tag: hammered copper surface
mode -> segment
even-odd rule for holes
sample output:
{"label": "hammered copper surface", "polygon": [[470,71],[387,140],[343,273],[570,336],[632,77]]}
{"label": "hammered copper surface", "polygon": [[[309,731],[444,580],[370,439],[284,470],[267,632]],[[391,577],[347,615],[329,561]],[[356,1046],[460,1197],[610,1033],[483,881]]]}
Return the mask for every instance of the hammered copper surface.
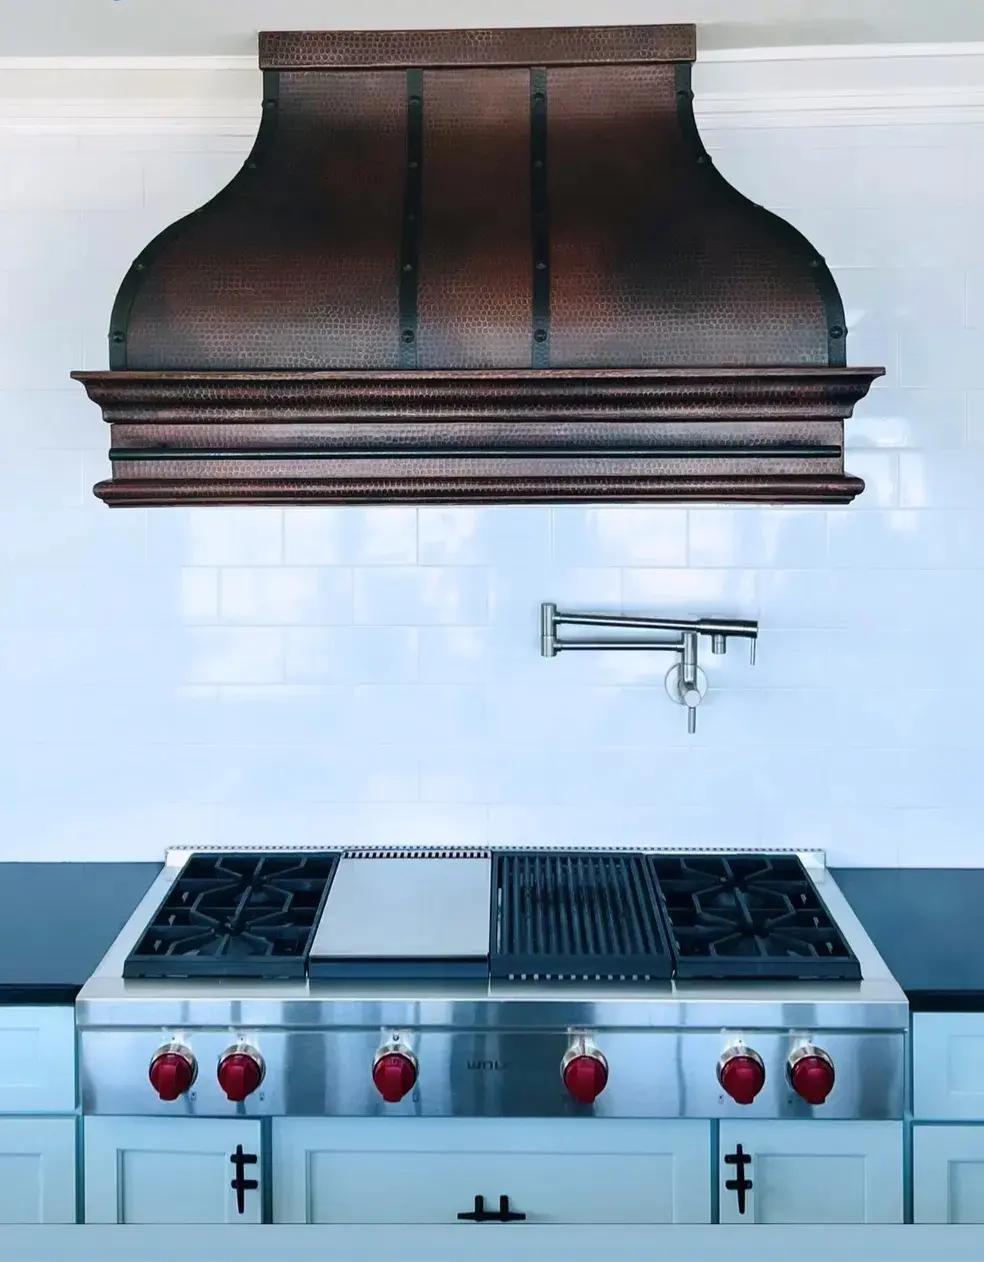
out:
{"label": "hammered copper surface", "polygon": [[422,368],[479,368],[512,367],[530,363],[532,301],[530,247],[529,114],[529,72],[522,70],[429,71],[424,75],[423,196],[420,233],[420,272],[418,288],[418,365]]}
{"label": "hammered copper surface", "polygon": [[694,27],[489,32],[293,33],[263,36],[265,99],[260,136],[243,170],[209,205],[155,239],[130,269],[114,309],[112,373],[77,374],[114,428],[115,482],[96,489],[110,503],[301,502],[711,498],[842,503],[863,486],[843,473],[843,421],[881,369],[844,369],[843,307],[825,262],[790,225],[747,201],[718,176],[696,136],[689,86]]}
{"label": "hammered copper surface", "polygon": [[398,264],[404,178],[405,90],[401,72],[371,72],[323,74],[282,74],[273,132],[254,170],[246,165],[222,198],[208,205],[166,246],[148,247],[149,265],[131,306],[127,332],[126,369],[191,367],[198,368],[382,367],[399,365]]}
{"label": "hammered copper surface", "polygon": [[660,65],[550,70],[548,77],[551,268],[551,365],[560,366],[819,364],[827,363],[827,320],[810,260],[774,231],[774,216],[744,200],[729,196],[726,185],[709,164],[698,165],[684,143],[678,120],[674,67]]}
{"label": "hammered copper surface", "polygon": [[[593,499],[719,499],[773,502],[847,502],[864,484],[843,474],[843,420],[878,371],[858,369],[752,369],[617,372],[413,372],[370,374],[197,374],[77,373],[113,425],[115,482],[100,484],[96,493],[111,504],[163,503],[289,502],[294,487],[299,501],[504,502]],[[288,436],[295,444],[290,452],[278,451]]]}
{"label": "hammered copper surface", "polygon": [[692,62],[696,55],[696,28],[691,24],[676,25],[458,30],[260,32],[259,39],[259,63],[261,68],[330,69],[367,67],[508,66],[641,62]]}
{"label": "hammered copper surface", "polygon": [[769,417],[845,417],[885,369],[860,367],[828,368],[774,366],[733,368],[707,367],[645,369],[567,370],[316,372],[258,372],[168,371],[159,373],[87,371],[73,373],[109,420],[178,416],[190,421],[237,415],[273,418],[314,413],[325,418],[350,416],[353,410],[369,418],[385,415],[458,417],[507,414],[517,417],[574,417],[596,413],[644,417],[729,419],[739,415]]}
{"label": "hammered copper surface", "polygon": [[213,480],[201,482],[138,480],[105,481],[96,485],[95,494],[112,506],[192,504],[279,504],[288,503],[333,504],[374,502],[383,503],[591,502],[615,501],[800,503],[804,504],[847,503],[864,489],[864,482],[851,476],[784,478],[767,475],[758,477],[718,478],[711,476],[678,479],[606,478],[531,479],[523,481],[445,477],[430,480],[381,476],[369,482],[346,479],[226,482]]}
{"label": "hammered copper surface", "polygon": [[589,417],[574,422],[549,418],[534,422],[501,420],[485,421],[458,419],[452,427],[444,420],[408,420],[401,417],[375,418],[375,423],[285,419],[274,422],[251,420],[220,424],[158,420],[143,424],[113,423],[111,431],[112,449],[204,449],[232,451],[268,450],[337,451],[442,450],[499,452],[503,450],[614,451],[634,449],[743,449],[833,446],[839,451],[842,441],[842,422],[833,420],[772,422],[763,420],[654,422],[636,421],[625,415]]}

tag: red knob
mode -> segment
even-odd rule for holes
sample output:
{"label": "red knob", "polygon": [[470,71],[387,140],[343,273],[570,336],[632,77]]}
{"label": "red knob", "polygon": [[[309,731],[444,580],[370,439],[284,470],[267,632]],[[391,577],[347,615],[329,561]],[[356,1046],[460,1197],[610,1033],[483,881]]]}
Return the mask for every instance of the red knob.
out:
{"label": "red knob", "polygon": [[719,1080],[724,1091],[737,1103],[743,1105],[750,1105],[762,1089],[765,1082],[765,1070],[761,1061],[757,1056],[739,1053],[728,1058],[721,1065],[719,1071]]}
{"label": "red knob", "polygon": [[824,1103],[834,1087],[835,1073],[833,1065],[826,1056],[812,1054],[801,1057],[790,1068],[790,1079],[793,1088],[802,1099],[812,1106],[818,1106]]}
{"label": "red knob", "polygon": [[226,1053],[220,1061],[217,1070],[217,1079],[228,1100],[242,1102],[259,1087],[263,1077],[263,1066],[257,1055],[246,1051]]}
{"label": "red knob", "polygon": [[591,1105],[604,1090],[608,1080],[608,1068],[604,1060],[597,1055],[582,1054],[572,1057],[563,1069],[563,1081],[570,1095],[581,1105]]}
{"label": "red knob", "polygon": [[412,1058],[404,1053],[392,1052],[379,1056],[373,1067],[372,1076],[375,1087],[385,1102],[393,1104],[400,1102],[414,1087],[418,1076],[417,1068]]}
{"label": "red knob", "polygon": [[149,1069],[149,1078],[153,1087],[163,1101],[174,1101],[187,1091],[193,1083],[195,1075],[194,1061],[181,1052],[164,1052],[158,1054],[152,1059]]}

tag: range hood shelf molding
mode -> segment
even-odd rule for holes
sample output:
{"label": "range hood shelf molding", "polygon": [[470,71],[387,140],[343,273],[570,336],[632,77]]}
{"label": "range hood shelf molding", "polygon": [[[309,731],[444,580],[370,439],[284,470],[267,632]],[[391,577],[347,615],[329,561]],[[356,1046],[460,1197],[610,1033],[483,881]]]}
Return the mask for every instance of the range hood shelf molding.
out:
{"label": "range hood shelf molding", "polygon": [[210,203],[167,229],[138,256],[122,284],[110,325],[110,371],[75,373],[110,424],[113,476],[95,491],[110,505],[201,503],[474,502],[649,500],[848,502],[864,485],[843,471],[843,422],[882,369],[846,367],[844,308],[827,265],[795,228],[739,195],[714,169],[695,128],[690,87],[694,26],[442,32],[263,33],[264,107],[258,139],[242,170]]}

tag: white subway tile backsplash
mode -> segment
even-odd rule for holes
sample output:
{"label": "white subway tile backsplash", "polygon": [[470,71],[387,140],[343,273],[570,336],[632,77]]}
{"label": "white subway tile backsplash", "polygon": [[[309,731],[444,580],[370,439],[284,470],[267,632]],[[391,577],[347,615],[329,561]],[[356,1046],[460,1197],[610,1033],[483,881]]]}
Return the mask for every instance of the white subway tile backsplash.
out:
{"label": "white subway tile backsplash", "polygon": [[906,451],[899,454],[900,472],[900,502],[905,508],[923,509],[942,504],[951,509],[971,509],[981,507],[984,502],[981,491],[984,484],[984,450],[967,449],[962,451],[942,452]]}
{"label": "white subway tile backsplash", "polygon": [[276,628],[246,627],[200,627],[185,628],[180,642],[185,676],[189,682],[215,684],[270,683],[283,681],[285,673],[285,642],[283,630]]}
{"label": "white subway tile backsplash", "polygon": [[[968,395],[958,390],[894,389],[876,382],[868,396],[857,405],[853,416],[847,420],[845,428],[847,448],[960,448],[965,440]],[[853,458],[853,450],[847,457],[849,466]]]}
{"label": "white subway tile backsplash", "polygon": [[82,338],[78,328],[66,329],[29,327],[18,322],[7,321],[0,329],[0,389],[7,390],[51,389],[70,385],[70,373],[82,366]]}
{"label": "white subway tile backsplash", "polygon": [[[731,569],[707,568],[655,569],[641,568],[624,570],[622,576],[622,599],[626,612],[643,612],[650,608],[674,617],[733,616],[754,617],[756,578],[754,569],[736,567]],[[769,528],[763,525],[763,533]]]}
{"label": "white subway tile backsplash", "polygon": [[[52,275],[79,267],[83,258],[85,239],[82,215],[76,211],[17,210],[13,211],[0,208],[0,271],[21,270],[27,272],[44,271]],[[49,380],[46,384],[51,388],[54,383]]]}
{"label": "white subway tile backsplash", "polygon": [[899,503],[899,456],[896,451],[884,449],[862,451],[855,449],[845,456],[846,472],[864,479],[865,489],[853,505],[857,509],[893,507]]}
{"label": "white subway tile backsplash", "polygon": [[109,145],[101,154],[61,153],[56,157],[43,151],[23,153],[5,168],[5,177],[0,186],[0,208],[7,210],[33,210],[140,209],[143,204],[143,167],[137,155],[116,154]]}
{"label": "white subway tile backsplash", "polygon": [[686,513],[683,509],[656,507],[558,507],[553,510],[555,559],[565,566],[669,566],[686,564]]}
{"label": "white subway tile backsplash", "polygon": [[414,565],[417,560],[417,509],[382,506],[377,508],[298,507],[285,509],[285,560],[288,565],[344,565],[373,566]]}
{"label": "white subway tile backsplash", "polygon": [[984,510],[921,510],[905,508],[867,513],[835,512],[828,516],[829,558],[831,566],[863,570],[882,569],[973,567],[984,565]]}
{"label": "white subway tile backsplash", "polygon": [[156,565],[202,565],[206,566],[279,565],[283,558],[283,511],[275,508],[257,507],[147,509],[147,552],[149,560]]}
{"label": "white subway tile backsplash", "polygon": [[111,512],[90,500],[85,506],[64,508],[47,505],[27,504],[7,507],[0,502],[0,565],[25,565],[103,566],[109,576],[117,565],[143,561],[146,554],[146,511]]}
{"label": "white subway tile backsplash", "polygon": [[418,772],[413,751],[385,745],[320,745],[315,743],[302,745],[251,746],[231,745],[217,751],[216,800],[238,806],[254,805],[267,808],[278,805],[289,809],[298,803],[411,802],[418,798]]}
{"label": "white subway tile backsplash", "polygon": [[441,685],[359,684],[354,688],[352,737],[354,741],[371,745],[399,744],[412,747],[422,745],[457,745],[477,742],[484,725],[485,693],[478,687],[460,685]]}
{"label": "white subway tile backsplash", "polygon": [[340,568],[262,567],[225,568],[219,574],[219,617],[222,622],[249,625],[322,625],[351,623],[353,615],[353,575],[350,569]]}
{"label": "white subway tile backsplash", "polygon": [[726,509],[691,509],[689,516],[689,564],[694,566],[782,567],[786,566],[823,567],[826,557],[826,537],[823,516],[812,509],[775,509],[767,514],[752,508]]}
{"label": "white subway tile backsplash", "polygon": [[[834,267],[849,324],[848,360],[889,369],[846,423],[847,469],[867,480],[865,495],[846,508],[550,505],[135,509],[112,513],[91,497],[91,483],[108,473],[106,426],[69,371],[106,365],[109,307],[131,259],[180,212],[209,199],[238,167],[250,144],[245,136],[95,137],[2,142],[5,177],[0,193],[0,710],[8,738],[0,750],[0,858],[52,858],[160,858],[168,844],[487,844],[824,846],[830,863],[979,863],[977,791],[984,656],[971,638],[984,606],[984,236],[984,124],[726,128],[706,135],[720,169],[762,204],[787,212]],[[539,655],[539,605],[549,599],[562,609],[759,618],[758,665],[737,640],[722,658],[700,648],[710,685],[693,738],[663,686],[671,658],[655,651]],[[937,663],[941,624],[959,687],[956,697]]]}
{"label": "white subway tile backsplash", "polygon": [[98,410],[91,405],[81,388],[73,385],[72,389],[33,390],[0,390],[0,459],[4,450],[48,451],[98,450],[104,454],[107,430]]}
{"label": "white subway tile backsplash", "polygon": [[470,567],[407,567],[366,568],[356,571],[354,586],[354,619],[356,623],[382,625],[483,624],[488,618],[488,579],[485,569]]}
{"label": "white subway tile backsplash", "polygon": [[419,677],[418,628],[408,626],[384,627],[348,627],[294,627],[286,629],[286,681],[293,684],[331,684],[382,682],[411,682]]}
{"label": "white subway tile backsplash", "polygon": [[354,711],[354,691],[349,685],[276,684],[272,685],[224,685],[215,689],[215,740],[225,745],[289,745],[293,746],[347,744],[351,736]]}
{"label": "white subway tile backsplash", "polygon": [[943,327],[928,322],[922,328],[902,331],[900,335],[900,363],[899,384],[906,387],[942,389],[958,387],[968,389],[984,387],[984,361],[981,356],[981,335],[976,329],[959,329]]}
{"label": "white subway tile backsplash", "polygon": [[551,552],[551,513],[549,508],[539,506],[421,507],[418,517],[418,558],[420,565],[513,565],[518,555],[529,565],[548,562]]}
{"label": "white subway tile backsplash", "polygon": [[217,572],[209,569],[181,568],[159,571],[146,567],[121,567],[114,571],[56,566],[29,565],[0,569],[0,626],[133,628],[215,623],[217,618],[218,600]]}

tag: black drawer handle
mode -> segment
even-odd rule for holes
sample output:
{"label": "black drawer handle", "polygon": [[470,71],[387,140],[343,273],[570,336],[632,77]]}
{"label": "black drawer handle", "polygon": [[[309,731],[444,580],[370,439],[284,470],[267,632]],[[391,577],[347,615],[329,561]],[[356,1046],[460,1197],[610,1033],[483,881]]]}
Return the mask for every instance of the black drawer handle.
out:
{"label": "black drawer handle", "polygon": [[508,1222],[523,1221],[527,1218],[525,1214],[511,1211],[509,1207],[509,1197],[505,1195],[500,1196],[498,1212],[486,1210],[483,1196],[477,1195],[474,1200],[474,1211],[456,1214],[459,1221],[490,1222]]}
{"label": "black drawer handle", "polygon": [[725,1164],[736,1166],[736,1178],[726,1180],[725,1188],[736,1193],[738,1213],[743,1216],[746,1212],[746,1194],[753,1189],[753,1181],[746,1177],[746,1166],[751,1167],[752,1159],[750,1155],[745,1153],[741,1144],[737,1144],[735,1152],[726,1154],[724,1158]]}

